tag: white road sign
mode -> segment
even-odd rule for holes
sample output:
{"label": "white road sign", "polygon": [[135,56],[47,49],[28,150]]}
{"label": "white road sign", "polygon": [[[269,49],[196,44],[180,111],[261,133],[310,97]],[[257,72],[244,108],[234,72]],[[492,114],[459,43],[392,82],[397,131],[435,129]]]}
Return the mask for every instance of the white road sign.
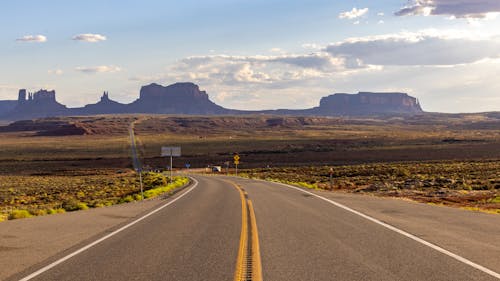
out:
{"label": "white road sign", "polygon": [[181,147],[162,147],[161,150],[161,156],[166,157],[168,156],[179,157],[181,156]]}

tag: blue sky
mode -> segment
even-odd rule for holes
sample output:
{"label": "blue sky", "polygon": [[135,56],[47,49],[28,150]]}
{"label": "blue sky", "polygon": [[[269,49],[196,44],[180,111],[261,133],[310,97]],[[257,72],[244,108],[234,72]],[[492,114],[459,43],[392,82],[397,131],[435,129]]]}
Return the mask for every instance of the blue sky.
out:
{"label": "blue sky", "polygon": [[0,3],[0,99],[15,99],[19,87],[34,91],[41,88],[56,89],[58,101],[70,106],[80,106],[97,101],[102,91],[110,91],[110,98],[123,102],[130,102],[137,98],[141,86],[154,82],[166,85],[180,81],[192,81],[208,92],[212,100],[226,107],[245,109],[302,108],[317,105],[321,97],[337,92],[380,91],[402,91],[418,97],[426,110],[445,112],[468,112],[500,110],[500,18],[500,0],[417,0],[345,1],[318,0],[300,1],[263,0],[167,1],[61,1],[19,0]]}

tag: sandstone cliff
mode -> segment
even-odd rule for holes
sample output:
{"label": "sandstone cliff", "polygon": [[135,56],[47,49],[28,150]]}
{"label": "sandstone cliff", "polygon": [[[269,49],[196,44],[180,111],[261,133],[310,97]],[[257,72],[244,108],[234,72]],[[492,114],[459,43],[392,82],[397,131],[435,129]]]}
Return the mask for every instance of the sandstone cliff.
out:
{"label": "sandstone cliff", "polygon": [[133,113],[149,113],[172,114],[223,114],[228,113],[230,111],[212,102],[205,91],[200,91],[199,86],[192,83],[176,83],[165,87],[154,83],[143,87],[140,90],[140,98],[128,105],[128,112]]}
{"label": "sandstone cliff", "polygon": [[400,114],[411,114],[422,113],[423,111],[417,99],[405,93],[398,93],[396,92],[384,93],[361,92],[357,94],[349,94],[339,93],[324,97],[320,101],[319,107],[312,109],[310,113],[321,115],[357,115]]}
{"label": "sandstone cliff", "polygon": [[377,93],[363,92],[356,94],[335,94],[322,98],[318,107],[308,109],[290,110],[285,109],[277,110],[247,111],[227,109],[212,102],[205,91],[201,91],[197,85],[192,83],[176,83],[168,86],[164,86],[154,83],[141,88],[139,98],[130,104],[124,104],[111,100],[105,91],[99,102],[79,108],[69,108],[57,102],[55,91],[41,90],[33,94],[20,89],[17,104],[7,103],[2,103],[6,109],[2,112],[0,107],[0,119],[16,120],[36,118],[75,115],[115,114],[128,113],[165,114],[214,115],[272,114],[277,115],[308,116],[343,116],[419,114],[423,112],[417,99],[405,93]]}

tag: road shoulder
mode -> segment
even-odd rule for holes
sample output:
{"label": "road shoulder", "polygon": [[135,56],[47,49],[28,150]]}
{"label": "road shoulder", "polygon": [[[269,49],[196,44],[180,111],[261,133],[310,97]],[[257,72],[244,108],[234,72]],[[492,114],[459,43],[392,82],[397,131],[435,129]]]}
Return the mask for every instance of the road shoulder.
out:
{"label": "road shoulder", "polygon": [[43,263],[46,263],[78,247],[115,230],[132,220],[140,217],[149,211],[175,197],[179,196],[186,191],[182,190],[167,200],[158,198],[99,208],[61,214],[17,220],[5,221],[0,224],[0,280],[4,280]]}

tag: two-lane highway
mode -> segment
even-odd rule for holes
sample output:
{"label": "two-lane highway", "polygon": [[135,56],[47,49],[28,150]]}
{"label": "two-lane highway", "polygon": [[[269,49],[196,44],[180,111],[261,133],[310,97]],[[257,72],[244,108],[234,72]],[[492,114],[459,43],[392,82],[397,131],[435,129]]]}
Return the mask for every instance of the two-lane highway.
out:
{"label": "two-lane highway", "polygon": [[[382,222],[320,198],[314,193],[310,193],[273,183],[230,177],[193,176],[199,183],[196,187],[182,192],[169,200],[169,205],[141,221],[45,271],[34,277],[35,280],[234,280],[244,260],[248,272],[262,270],[262,279],[271,281],[290,280],[499,280],[498,268],[482,267],[483,259],[472,262],[458,253],[447,252],[436,243],[431,243]],[[440,216],[439,212],[429,207],[427,216]],[[252,265],[252,259],[245,260],[243,255],[250,257],[258,256],[259,262]],[[398,206],[406,207],[399,200]],[[261,252],[252,252],[256,247]],[[45,264],[31,270],[43,268]]]}

